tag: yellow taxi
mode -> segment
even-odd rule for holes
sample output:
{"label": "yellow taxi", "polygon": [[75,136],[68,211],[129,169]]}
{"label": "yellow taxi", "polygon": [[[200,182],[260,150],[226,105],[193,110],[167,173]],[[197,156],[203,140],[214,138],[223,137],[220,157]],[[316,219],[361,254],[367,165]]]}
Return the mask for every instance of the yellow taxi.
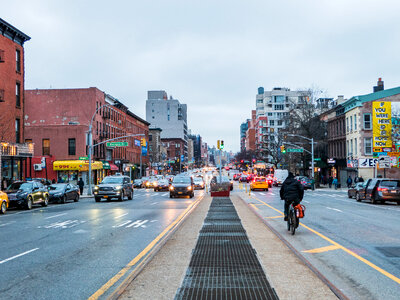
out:
{"label": "yellow taxi", "polygon": [[253,190],[259,189],[262,190],[268,191],[269,186],[268,185],[267,178],[265,177],[261,177],[257,176],[251,181],[250,185],[250,189]]}
{"label": "yellow taxi", "polygon": [[9,203],[8,197],[7,194],[1,191],[0,192],[0,214],[5,214],[6,210],[8,209]]}

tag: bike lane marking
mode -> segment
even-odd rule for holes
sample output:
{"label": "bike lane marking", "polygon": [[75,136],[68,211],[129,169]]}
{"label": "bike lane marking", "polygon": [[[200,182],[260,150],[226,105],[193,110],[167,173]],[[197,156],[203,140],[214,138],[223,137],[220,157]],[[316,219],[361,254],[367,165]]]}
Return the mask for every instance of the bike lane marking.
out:
{"label": "bike lane marking", "polygon": [[1,262],[0,260],[0,264],[2,264],[6,262],[10,261],[14,259],[30,253],[35,251],[39,249],[40,248],[35,248],[30,250],[29,250],[14,256],[3,260]]}
{"label": "bike lane marking", "polygon": [[311,249],[309,250],[305,250],[301,252],[310,253],[320,253],[333,250],[340,249],[338,246],[334,245],[330,245],[328,246],[317,248]]}
{"label": "bike lane marking", "polygon": [[[298,224],[307,229],[318,236],[336,246],[340,249],[344,251],[362,262],[366,264],[380,273],[385,276],[399,284],[400,284],[400,278],[397,277],[381,268],[364,258],[352,251],[338,243],[329,238],[315,230],[306,225],[302,223]],[[283,213],[282,212],[261,200],[255,197],[253,197],[257,200],[261,202],[265,205],[269,207],[283,215]]]}

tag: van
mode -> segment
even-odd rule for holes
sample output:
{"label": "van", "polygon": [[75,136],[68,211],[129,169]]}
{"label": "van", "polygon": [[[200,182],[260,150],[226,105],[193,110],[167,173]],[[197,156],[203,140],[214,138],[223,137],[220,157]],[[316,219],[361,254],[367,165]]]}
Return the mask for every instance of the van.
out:
{"label": "van", "polygon": [[288,170],[280,169],[276,169],[274,175],[275,179],[274,184],[276,186],[282,185],[285,180],[288,176]]}

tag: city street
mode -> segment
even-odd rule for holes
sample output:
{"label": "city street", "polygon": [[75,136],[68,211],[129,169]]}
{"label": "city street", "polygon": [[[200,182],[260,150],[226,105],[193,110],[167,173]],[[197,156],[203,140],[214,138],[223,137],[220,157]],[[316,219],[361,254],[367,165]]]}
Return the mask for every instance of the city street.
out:
{"label": "city street", "polygon": [[[5,242],[0,243],[0,273],[2,277],[0,284],[0,299],[86,299],[99,290],[98,295],[107,296],[126,277],[114,276],[130,263],[130,267],[134,268],[133,260],[192,204],[204,195],[204,191],[196,191],[194,199],[184,198],[169,199],[169,192],[156,192],[152,190],[135,190],[133,201],[104,201],[95,203],[93,198],[81,198],[80,202],[61,205],[51,205],[45,208],[36,207],[30,211],[16,210],[9,210],[6,215],[0,216],[1,240]],[[109,283],[109,279],[116,279]]]}
{"label": "city street", "polygon": [[368,202],[358,202],[354,199],[348,199],[346,190],[320,189],[315,191],[307,190],[302,203],[306,206],[305,218],[301,219],[301,223],[294,236],[288,232],[286,224],[283,220],[283,203],[279,196],[279,188],[275,187],[266,192],[252,191],[250,195],[245,192],[244,184],[238,193],[281,235],[315,267],[321,273],[347,296],[353,299],[398,299],[400,292],[400,238],[398,234],[400,230],[400,207],[394,203],[387,203],[383,205],[374,205]]}

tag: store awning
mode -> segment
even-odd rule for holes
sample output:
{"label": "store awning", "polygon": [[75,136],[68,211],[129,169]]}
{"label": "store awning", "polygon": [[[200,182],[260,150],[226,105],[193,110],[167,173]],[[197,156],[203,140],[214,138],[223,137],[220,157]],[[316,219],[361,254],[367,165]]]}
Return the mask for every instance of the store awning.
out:
{"label": "store awning", "polygon": [[109,163],[110,167],[111,170],[114,171],[118,171],[119,169],[115,164],[111,163]]}
{"label": "store awning", "polygon": [[[53,170],[58,171],[70,170],[75,171],[88,171],[89,169],[89,164],[87,161],[81,160],[71,160],[67,161],[55,161],[53,164]],[[91,163],[92,170],[101,169],[103,168],[103,164],[99,161],[96,161]]]}

